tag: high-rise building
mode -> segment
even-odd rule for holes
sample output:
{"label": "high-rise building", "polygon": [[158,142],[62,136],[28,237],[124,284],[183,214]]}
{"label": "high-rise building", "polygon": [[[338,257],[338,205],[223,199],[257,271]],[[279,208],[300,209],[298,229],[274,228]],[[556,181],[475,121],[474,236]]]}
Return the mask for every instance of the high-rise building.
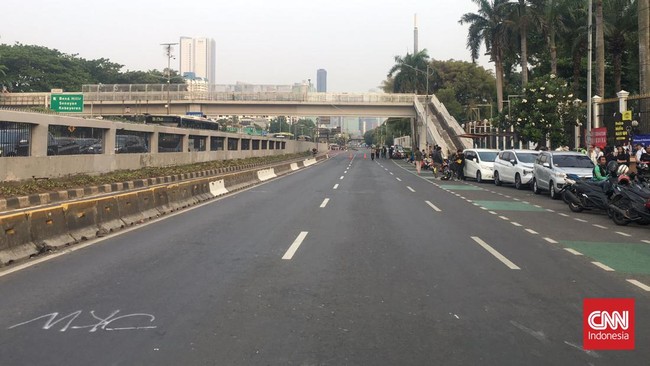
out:
{"label": "high-rise building", "polygon": [[317,72],[317,92],[327,92],[327,71],[324,69],[318,69]]}
{"label": "high-rise building", "polygon": [[216,44],[214,40],[210,38],[202,38],[180,37],[180,65],[179,69],[182,76],[191,75],[195,78],[201,78],[206,80],[210,84],[215,84],[216,71]]}

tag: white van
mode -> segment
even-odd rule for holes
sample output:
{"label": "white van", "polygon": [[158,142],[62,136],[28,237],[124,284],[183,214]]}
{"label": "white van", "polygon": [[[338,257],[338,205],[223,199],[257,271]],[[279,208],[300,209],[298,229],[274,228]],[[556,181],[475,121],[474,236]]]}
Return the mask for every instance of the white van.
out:
{"label": "white van", "polygon": [[464,174],[465,178],[471,178],[476,179],[479,183],[485,180],[493,180],[494,162],[500,150],[492,149],[467,149],[463,151],[465,158]]}

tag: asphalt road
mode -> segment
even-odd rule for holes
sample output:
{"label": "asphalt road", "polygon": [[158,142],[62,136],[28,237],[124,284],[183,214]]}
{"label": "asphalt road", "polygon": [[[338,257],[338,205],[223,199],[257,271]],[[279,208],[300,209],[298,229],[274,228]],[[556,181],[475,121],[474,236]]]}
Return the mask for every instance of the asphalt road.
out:
{"label": "asphalt road", "polygon": [[[341,152],[330,159],[296,173],[140,227],[12,273],[0,272],[0,365],[588,365],[647,365],[650,355],[650,293],[627,280],[650,285],[650,257],[649,228],[639,226],[616,227],[603,213],[572,214],[562,202],[535,195],[530,191],[473,182],[440,182],[426,172],[418,177],[410,166],[398,161],[363,159],[363,152]],[[636,351],[586,351],[582,349],[582,299],[600,297],[635,297]]]}

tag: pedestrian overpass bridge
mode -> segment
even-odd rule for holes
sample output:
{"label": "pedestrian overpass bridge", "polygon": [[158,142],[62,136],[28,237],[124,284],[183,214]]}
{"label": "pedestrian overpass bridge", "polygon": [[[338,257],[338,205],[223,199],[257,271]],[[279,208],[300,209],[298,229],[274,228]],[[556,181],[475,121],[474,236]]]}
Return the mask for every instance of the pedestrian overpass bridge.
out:
{"label": "pedestrian overpass bridge", "polygon": [[[226,92],[190,91],[184,84],[172,85],[134,85],[84,85],[82,91],[84,98],[84,111],[73,115],[85,117],[137,115],[142,114],[174,114],[201,113],[208,116],[242,115],[253,116],[341,116],[410,118],[414,140],[420,148],[428,144],[439,144],[446,152],[472,147],[472,139],[459,137],[465,132],[435,95],[423,96],[411,94],[363,93],[316,93],[305,90],[286,92],[273,91],[265,92]],[[20,108],[38,106],[49,108],[50,93],[12,93],[0,95],[0,106]]]}

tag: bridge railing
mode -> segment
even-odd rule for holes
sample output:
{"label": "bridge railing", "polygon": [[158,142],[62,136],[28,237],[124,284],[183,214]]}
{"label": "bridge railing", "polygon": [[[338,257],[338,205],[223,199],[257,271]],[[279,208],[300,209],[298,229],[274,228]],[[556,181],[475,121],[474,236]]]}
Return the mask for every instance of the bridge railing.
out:
{"label": "bridge railing", "polygon": [[353,103],[358,104],[413,104],[413,94],[358,93],[318,93],[302,91],[272,91],[250,92],[228,91],[215,91],[199,88],[194,88],[190,85],[182,84],[173,84],[168,86],[164,84],[140,84],[124,85],[117,84],[113,85],[83,85],[82,90],[85,101],[143,101],[190,100],[205,101],[242,102],[293,102],[335,104]]}

